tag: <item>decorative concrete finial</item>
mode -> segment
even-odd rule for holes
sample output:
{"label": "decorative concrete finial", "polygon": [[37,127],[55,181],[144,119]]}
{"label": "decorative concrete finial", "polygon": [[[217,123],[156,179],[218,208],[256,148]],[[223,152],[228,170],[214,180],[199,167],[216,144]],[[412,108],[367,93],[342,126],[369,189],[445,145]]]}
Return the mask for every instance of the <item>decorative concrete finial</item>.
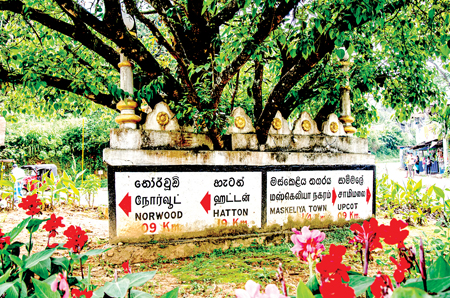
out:
{"label": "decorative concrete finial", "polygon": [[235,134],[239,133],[241,134],[252,133],[256,132],[252,124],[252,122],[250,118],[241,107],[237,107],[232,111],[231,115],[231,119],[234,119],[234,123],[231,121],[227,131],[227,134]]}
{"label": "decorative concrete finial", "polygon": [[291,134],[288,123],[287,122],[283,117],[280,111],[277,111],[277,112],[272,122],[271,126],[269,130],[269,134],[276,135],[284,135]]}
{"label": "decorative concrete finial", "polygon": [[342,124],[334,113],[333,113],[329,115],[328,114],[327,121],[323,123],[322,128],[322,133],[326,135],[335,136],[341,136],[345,135],[345,133],[344,128]]}
{"label": "decorative concrete finial", "polygon": [[148,114],[146,121],[144,125],[144,129],[149,130],[175,131],[179,131],[180,129],[179,125],[174,113],[170,109],[168,105],[164,102],[160,102],[156,104],[152,112]]}
{"label": "decorative concrete finial", "polygon": [[305,111],[301,113],[300,118],[295,121],[294,124],[293,134],[296,135],[311,135],[320,134],[320,132],[318,129],[317,124],[312,118],[308,112]]}

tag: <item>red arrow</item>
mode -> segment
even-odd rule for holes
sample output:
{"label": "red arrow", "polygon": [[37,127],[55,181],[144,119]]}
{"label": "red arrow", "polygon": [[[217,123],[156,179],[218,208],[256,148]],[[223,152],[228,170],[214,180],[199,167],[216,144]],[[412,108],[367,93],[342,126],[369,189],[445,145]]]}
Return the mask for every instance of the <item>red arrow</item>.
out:
{"label": "red arrow", "polygon": [[371,197],[371,193],[369,189],[370,188],[367,188],[366,193],[366,200],[367,204],[368,204]]}
{"label": "red arrow", "polygon": [[332,201],[333,207],[335,203],[337,198],[336,192],[334,188],[333,187],[332,196]]}
{"label": "red arrow", "polygon": [[206,194],[200,202],[202,206],[208,215],[209,210],[211,210],[211,196],[208,191]]}
{"label": "red arrow", "polygon": [[125,212],[128,217],[129,217],[129,213],[131,212],[131,197],[128,192],[119,204],[119,207]]}

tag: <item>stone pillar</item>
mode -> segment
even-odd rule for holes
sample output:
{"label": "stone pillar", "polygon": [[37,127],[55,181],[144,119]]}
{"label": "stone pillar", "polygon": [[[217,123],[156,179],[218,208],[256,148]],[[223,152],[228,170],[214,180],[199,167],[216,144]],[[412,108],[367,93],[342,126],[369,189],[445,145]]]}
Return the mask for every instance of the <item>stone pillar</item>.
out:
{"label": "stone pillar", "polygon": [[[115,121],[120,124],[120,128],[125,128],[136,129],[137,127],[137,123],[142,119],[135,114],[135,110],[138,105],[138,103],[130,98],[127,98],[126,102],[122,100],[117,103],[116,108],[121,111],[120,115],[116,117]],[[120,71],[120,85],[121,89],[131,95],[132,95],[134,90],[133,85],[133,80],[132,65],[125,55],[121,52],[119,65]]]}
{"label": "stone pillar", "polygon": [[350,91],[348,71],[350,66],[350,62],[348,60],[349,56],[346,50],[344,49],[345,53],[344,57],[340,62],[342,70],[346,75],[345,86],[341,86],[341,96],[340,94],[341,102],[341,117],[338,119],[343,123],[345,132],[350,135],[354,134],[357,130],[351,125],[355,120],[355,118],[351,116],[351,110]]}

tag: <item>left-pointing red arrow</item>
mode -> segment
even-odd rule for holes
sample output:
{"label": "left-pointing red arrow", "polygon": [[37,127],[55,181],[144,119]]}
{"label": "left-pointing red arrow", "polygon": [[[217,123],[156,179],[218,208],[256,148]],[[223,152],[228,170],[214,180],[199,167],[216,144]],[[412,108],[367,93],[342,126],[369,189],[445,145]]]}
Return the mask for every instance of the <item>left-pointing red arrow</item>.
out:
{"label": "left-pointing red arrow", "polygon": [[119,207],[125,212],[128,217],[129,217],[129,213],[131,212],[131,197],[128,192],[119,204]]}
{"label": "left-pointing red arrow", "polygon": [[208,215],[208,213],[211,209],[211,196],[208,191],[200,203],[206,212]]}

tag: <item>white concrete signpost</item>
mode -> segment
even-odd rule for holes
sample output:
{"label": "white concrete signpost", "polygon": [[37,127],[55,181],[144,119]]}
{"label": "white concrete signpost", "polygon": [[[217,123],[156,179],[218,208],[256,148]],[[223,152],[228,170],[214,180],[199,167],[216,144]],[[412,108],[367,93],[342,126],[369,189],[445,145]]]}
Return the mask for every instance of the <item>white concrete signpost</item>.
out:
{"label": "white concrete signpost", "polygon": [[299,217],[307,219],[312,219],[316,214],[322,217],[328,214],[334,219],[343,218],[348,220],[366,218],[370,216],[374,213],[373,204],[373,198],[374,172],[369,170],[337,170],[325,171],[267,171],[267,221],[268,225],[276,223],[282,225],[287,222],[289,216],[295,218]]}
{"label": "white concrete signpost", "polygon": [[[241,165],[222,166],[206,165],[168,165],[166,166],[129,166],[109,167],[108,174],[110,194],[110,234],[112,238],[116,237],[126,239],[155,235],[191,232],[201,232],[208,228],[223,226],[231,227],[241,224],[259,228],[276,224],[283,226],[292,216],[292,220],[322,218],[329,216],[333,219],[365,219],[375,214],[375,165],[291,165],[287,166]],[[180,239],[188,235],[180,235]]]}
{"label": "white concrete signpost", "polygon": [[261,227],[261,207],[262,187],[261,172],[115,172],[116,212],[117,236],[128,236],[133,229],[141,229],[141,233],[152,234],[198,231],[211,226],[230,226],[245,223],[249,226]]}

